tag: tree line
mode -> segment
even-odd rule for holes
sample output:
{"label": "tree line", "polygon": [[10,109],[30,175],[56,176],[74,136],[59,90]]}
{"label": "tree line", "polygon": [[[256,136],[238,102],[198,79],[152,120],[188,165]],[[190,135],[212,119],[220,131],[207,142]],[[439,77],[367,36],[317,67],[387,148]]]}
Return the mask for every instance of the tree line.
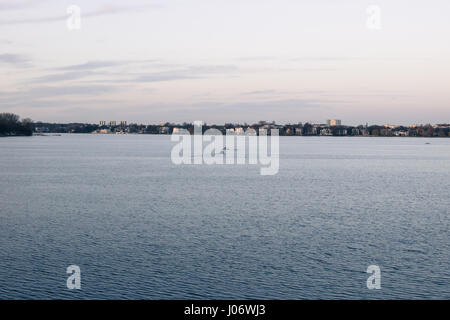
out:
{"label": "tree line", "polygon": [[32,120],[27,118],[20,120],[20,117],[18,115],[10,113],[0,113],[0,135],[5,136],[32,136],[33,132],[34,125]]}

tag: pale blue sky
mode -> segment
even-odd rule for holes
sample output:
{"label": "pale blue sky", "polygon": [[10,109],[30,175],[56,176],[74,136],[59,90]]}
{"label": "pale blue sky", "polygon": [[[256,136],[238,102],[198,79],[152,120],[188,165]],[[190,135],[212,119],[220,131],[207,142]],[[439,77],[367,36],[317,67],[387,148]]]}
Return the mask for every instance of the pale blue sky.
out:
{"label": "pale blue sky", "polygon": [[[329,118],[342,119],[345,124],[376,123],[386,124],[433,123],[450,122],[450,0],[417,1],[413,0],[370,1],[360,0],[318,0],[314,1],[274,0],[172,0],[163,1],[0,0],[0,112],[13,112],[35,120],[67,122],[71,121],[94,122],[101,120],[126,120],[130,122],[155,123],[165,121],[178,122],[198,120],[214,123],[272,120],[280,122],[323,122]],[[68,31],[66,9],[73,3],[81,8],[81,30]],[[378,5],[381,9],[381,30],[371,30],[366,27],[367,15],[366,10],[369,5]]]}

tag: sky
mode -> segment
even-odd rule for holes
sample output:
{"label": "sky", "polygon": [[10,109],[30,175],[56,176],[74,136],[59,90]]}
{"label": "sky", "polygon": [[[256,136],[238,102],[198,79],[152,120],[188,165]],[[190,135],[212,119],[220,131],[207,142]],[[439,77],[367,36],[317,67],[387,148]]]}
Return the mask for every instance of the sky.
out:
{"label": "sky", "polygon": [[[119,120],[138,123],[185,122],[201,120],[207,123],[274,121],[281,123],[313,122],[324,123],[326,119],[340,119],[347,125],[375,124],[450,123],[450,0],[318,0],[312,1],[290,0],[172,0],[159,1],[77,0],[0,0],[0,112],[13,112],[24,118],[47,122],[91,122]],[[80,29],[74,28],[67,10],[72,4],[80,8]]]}

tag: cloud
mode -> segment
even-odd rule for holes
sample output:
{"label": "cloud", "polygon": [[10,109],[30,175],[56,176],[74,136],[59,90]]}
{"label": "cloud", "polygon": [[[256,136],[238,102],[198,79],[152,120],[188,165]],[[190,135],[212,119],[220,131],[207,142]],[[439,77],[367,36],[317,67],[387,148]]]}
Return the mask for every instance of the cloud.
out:
{"label": "cloud", "polygon": [[[147,60],[143,61],[90,61],[85,63],[66,66],[55,68],[49,70],[63,71],[67,71],[69,72],[50,74],[39,77],[33,79],[32,82],[39,82],[43,83],[50,82],[62,81],[71,80],[75,80],[92,76],[98,76],[105,75],[114,76],[114,75],[123,76],[126,74],[122,73],[114,73],[108,72],[104,70],[98,70],[112,67],[149,62],[154,62],[158,60]],[[110,81],[104,82],[116,82],[118,81]]]}
{"label": "cloud", "polygon": [[0,42],[1,44],[12,45],[14,42],[10,40],[4,39],[0,39]]}
{"label": "cloud", "polygon": [[35,87],[29,90],[20,90],[13,92],[0,92],[0,104],[3,109],[35,118],[35,119],[42,118],[45,113],[47,120],[50,114],[54,116],[63,114],[67,108],[72,108],[75,110],[84,110],[85,114],[92,114],[93,109],[99,106],[103,106],[109,108],[112,106],[123,106],[128,102],[107,95],[107,93],[114,92],[117,88],[103,85],[95,86],[72,86],[68,87],[52,86],[43,86]]}
{"label": "cloud", "polygon": [[73,65],[59,68],[55,69],[58,70],[68,70],[66,71],[75,70],[90,70],[108,67],[127,64],[129,62],[109,61],[90,61],[82,64]]}
{"label": "cloud", "polygon": [[289,59],[289,61],[294,62],[349,62],[360,61],[364,62],[371,61],[392,61],[409,59],[412,60],[418,60],[414,57],[404,57],[386,56],[382,57],[378,56],[377,57],[351,56],[303,56],[305,57],[300,57]]}
{"label": "cloud", "polygon": [[134,82],[157,82],[177,80],[190,79],[194,79],[203,78],[209,75],[220,74],[224,74],[234,72],[239,70],[237,66],[231,65],[205,65],[203,66],[194,66],[188,67],[181,69],[169,71],[160,72],[152,73],[147,74],[136,77],[129,81]]}
{"label": "cloud", "polygon": [[318,61],[322,62],[325,61],[330,61],[332,62],[337,61],[341,61],[360,60],[365,60],[365,58],[360,57],[356,57],[336,56],[310,56],[308,57],[301,57],[290,59],[290,61],[307,61],[305,62]]}
{"label": "cloud", "polygon": [[196,78],[196,76],[192,74],[186,74],[185,72],[179,71],[168,71],[164,72],[160,72],[143,75],[136,77],[128,81],[133,82],[160,82],[178,80],[188,79],[192,79]]}
{"label": "cloud", "polygon": [[[121,7],[110,5],[104,6],[97,10],[90,12],[85,13],[81,12],[81,19],[96,17],[100,16],[118,14],[128,12],[140,12],[146,9],[155,9],[160,8],[163,6],[154,4],[152,5],[148,4],[146,5],[133,6],[125,7]],[[57,16],[51,16],[36,18],[17,19],[13,20],[0,21],[0,25],[15,25],[19,24],[42,23],[46,23],[50,22],[63,21],[67,19],[69,15],[59,15]]]}
{"label": "cloud", "polygon": [[[81,98],[76,100],[70,99],[65,99],[61,98],[52,100],[30,100],[25,102],[23,101],[14,101],[10,102],[2,103],[2,108],[6,109],[15,108],[24,108],[30,111],[32,109],[41,109],[54,108],[59,110],[70,107],[77,107],[78,110],[91,108],[95,105],[107,105],[108,107],[115,106],[119,107],[124,105],[127,101],[112,99],[92,99],[91,97],[84,99]],[[89,110],[86,111],[90,114]]]}
{"label": "cloud", "polygon": [[44,1],[46,0],[21,0],[23,1],[17,0],[13,0],[15,1],[4,1],[0,3],[0,11],[12,10],[25,8],[39,3]]}
{"label": "cloud", "polygon": [[40,83],[53,82],[71,80],[75,80],[83,78],[97,74],[97,73],[86,71],[79,71],[77,72],[70,72],[55,74],[46,75],[41,77],[38,77],[32,80],[32,82],[38,82]]}
{"label": "cloud", "polygon": [[95,72],[94,70],[111,67],[123,65],[127,64],[129,62],[109,61],[91,61],[81,64],[79,64],[56,68],[50,70],[69,71],[69,72],[50,74],[39,77],[33,79],[32,82],[41,82],[39,83],[62,81],[71,80],[75,80],[91,76],[100,75],[104,75],[108,73],[102,72]]}
{"label": "cloud", "polygon": [[30,89],[11,92],[0,92],[0,103],[4,106],[8,105],[11,106],[19,106],[26,107],[32,105],[36,105],[39,101],[50,100],[59,97],[66,97],[72,96],[76,98],[81,96],[86,97],[97,97],[103,94],[113,92],[117,90],[117,88],[113,86],[101,85],[73,85],[69,86],[38,86]]}
{"label": "cloud", "polygon": [[288,112],[298,111],[302,109],[313,108],[323,108],[324,100],[312,99],[285,99],[283,100],[269,100],[263,101],[243,102],[221,103],[220,105],[222,110],[228,112],[277,112],[284,111],[282,112],[290,111]]}
{"label": "cloud", "polygon": [[19,54],[14,54],[6,53],[4,54],[0,54],[0,63],[23,67],[30,66],[31,61],[27,56]]}
{"label": "cloud", "polygon": [[189,67],[187,71],[189,72],[202,73],[224,73],[236,71],[238,70],[238,67],[234,65],[201,65],[199,66],[193,66]]}
{"label": "cloud", "polygon": [[158,9],[163,7],[162,5],[150,4],[146,4],[144,5],[140,5],[125,7],[121,7],[110,5],[106,5],[95,11],[90,13],[82,14],[82,17],[92,17],[111,14],[116,14],[126,12],[140,12],[141,10],[150,9]]}
{"label": "cloud", "polygon": [[[189,79],[198,79],[213,75],[229,74],[239,70],[237,66],[233,65],[199,65],[180,67],[175,69],[155,72],[142,72],[136,73],[128,72],[108,72],[104,70],[95,71],[99,69],[131,64],[136,64],[148,62],[154,62],[158,60],[149,60],[145,61],[95,61],[74,65],[57,68],[51,70],[64,70],[70,72],[51,74],[36,78],[31,82],[52,82],[70,80],[75,80],[92,76],[101,76],[107,75],[108,79],[91,80],[92,82],[111,83],[121,83],[134,82],[138,83],[155,82],[160,82]],[[150,68],[160,68],[160,65],[154,64]],[[140,69],[145,68],[141,66]]]}
{"label": "cloud", "polygon": [[115,87],[111,86],[97,85],[91,85],[87,86],[79,85],[73,85],[69,86],[50,86],[36,87],[29,90],[27,94],[35,98],[40,97],[52,97],[56,96],[79,95],[95,95],[115,91]]}
{"label": "cloud", "polygon": [[246,57],[240,57],[235,60],[242,61],[250,61],[248,62],[256,61],[254,62],[269,61],[276,60],[276,57],[272,56],[250,56]]}
{"label": "cloud", "polygon": [[271,94],[275,94],[280,93],[276,90],[256,90],[254,91],[245,92],[242,94],[247,95],[262,95]]}

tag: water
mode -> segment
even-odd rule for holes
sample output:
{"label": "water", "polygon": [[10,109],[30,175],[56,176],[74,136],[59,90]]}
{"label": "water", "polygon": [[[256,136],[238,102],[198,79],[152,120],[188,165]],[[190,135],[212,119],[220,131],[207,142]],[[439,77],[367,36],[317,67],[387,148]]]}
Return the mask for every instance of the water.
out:
{"label": "water", "polygon": [[[167,136],[131,135],[63,135],[59,137],[22,137],[0,138],[0,299],[320,299],[450,299],[449,187],[450,181],[450,139],[326,137],[280,137],[280,172],[274,176],[260,176],[258,166],[240,165],[206,166],[174,166],[170,160],[171,143]],[[66,267],[72,264],[80,265],[82,290],[66,289]],[[367,290],[367,266],[375,264],[381,267],[381,290]]]}

